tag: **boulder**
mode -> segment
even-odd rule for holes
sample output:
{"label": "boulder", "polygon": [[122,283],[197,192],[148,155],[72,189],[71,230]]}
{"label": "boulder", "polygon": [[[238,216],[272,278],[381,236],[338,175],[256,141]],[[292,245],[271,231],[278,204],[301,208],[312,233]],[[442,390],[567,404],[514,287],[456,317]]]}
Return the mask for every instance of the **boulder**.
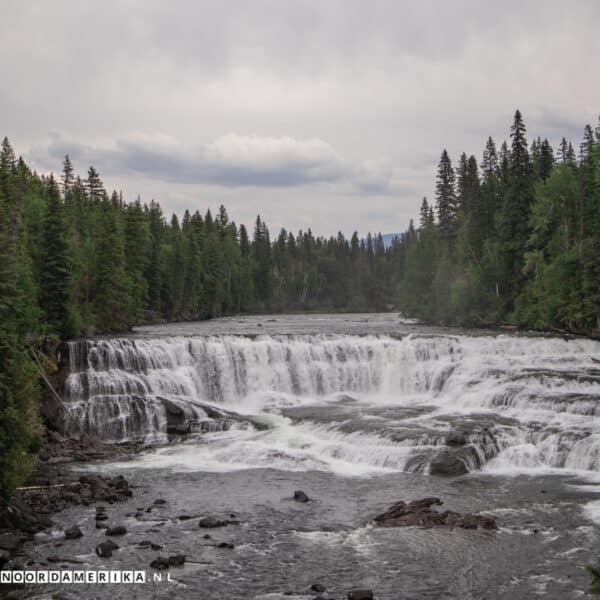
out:
{"label": "boulder", "polygon": [[423,499],[407,502],[400,501],[391,506],[388,510],[375,517],[374,521],[377,526],[388,527],[395,527],[418,526],[426,528],[452,528],[496,530],[497,526],[494,518],[470,513],[460,513],[453,511],[438,512],[431,507],[444,504],[439,498],[429,497]]}
{"label": "boulder", "polygon": [[322,593],[326,591],[326,586],[320,583],[316,583],[312,585],[310,589],[315,592],[320,593]]}
{"label": "boulder", "polygon": [[199,524],[199,528],[216,528],[225,526],[230,525],[238,524],[238,521],[232,520],[225,520],[214,518],[216,517],[208,516],[200,519]]}
{"label": "boulder", "polygon": [[309,501],[309,498],[306,493],[301,490],[296,490],[294,493],[294,500],[298,502],[305,503]]}
{"label": "boulder", "polygon": [[469,471],[464,461],[454,454],[446,451],[442,451],[430,461],[430,475],[442,475],[449,476],[463,475],[469,472]]}
{"label": "boulder", "polygon": [[163,570],[168,569],[170,565],[169,558],[161,556],[159,556],[150,563],[151,567],[157,570]]}
{"label": "boulder", "polygon": [[216,545],[217,548],[226,549],[234,549],[234,544],[227,542],[221,542]]}
{"label": "boulder", "polygon": [[103,558],[111,558],[113,551],[119,548],[117,544],[109,540],[101,543],[96,546],[95,551],[97,555]]}
{"label": "boulder", "polygon": [[122,525],[118,525],[116,526],[110,527],[106,529],[106,535],[111,536],[118,536],[127,534],[127,529]]}
{"label": "boulder", "polygon": [[13,551],[19,546],[21,540],[19,536],[13,533],[4,533],[0,535],[0,550]]}
{"label": "boulder", "polygon": [[76,526],[64,530],[65,539],[75,539],[79,538],[83,536],[83,534],[80,528]]}

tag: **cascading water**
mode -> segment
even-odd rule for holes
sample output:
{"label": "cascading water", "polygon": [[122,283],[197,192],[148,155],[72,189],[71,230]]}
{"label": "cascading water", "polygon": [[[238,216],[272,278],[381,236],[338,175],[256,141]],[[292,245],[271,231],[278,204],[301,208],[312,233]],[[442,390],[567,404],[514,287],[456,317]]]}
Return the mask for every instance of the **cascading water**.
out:
{"label": "cascading water", "polygon": [[[591,340],[504,336],[408,335],[400,339],[383,336],[322,335],[263,335],[253,338],[233,335],[213,336],[106,339],[72,342],[69,347],[71,370],[63,391],[68,405],[64,426],[67,431],[87,431],[107,440],[166,440],[166,434],[224,429],[216,424],[237,422],[235,415],[248,415],[268,428],[264,432],[251,424],[208,435],[212,443],[178,448],[179,464],[201,461],[223,468],[270,466],[297,469],[330,469],[349,472],[390,469],[440,473],[458,473],[488,465],[497,468],[537,468],[600,469],[600,370],[590,358],[600,355],[600,344]],[[171,449],[163,455],[166,465],[173,458]]]}

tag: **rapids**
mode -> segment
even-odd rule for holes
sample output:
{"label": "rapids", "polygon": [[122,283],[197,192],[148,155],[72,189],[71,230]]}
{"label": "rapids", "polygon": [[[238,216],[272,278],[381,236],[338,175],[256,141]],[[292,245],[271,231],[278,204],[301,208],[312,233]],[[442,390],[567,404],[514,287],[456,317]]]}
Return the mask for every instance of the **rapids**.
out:
{"label": "rapids", "polygon": [[[358,335],[329,333],[234,335],[139,335],[127,338],[78,340],[69,344],[70,371],[63,392],[68,404],[64,427],[68,432],[86,431],[108,441],[143,440],[149,443],[166,443],[174,433],[203,434],[207,443],[156,452],[152,458],[179,469],[232,469],[267,467],[297,470],[323,469],[347,475],[388,470],[427,472],[448,469],[449,451],[454,462],[451,471],[484,469],[504,471],[558,469],[600,471],[600,367],[590,359],[600,355],[600,343],[585,339],[506,335],[458,335],[453,332],[430,332],[425,328],[420,332],[395,332]],[[240,417],[220,426],[224,412]]]}

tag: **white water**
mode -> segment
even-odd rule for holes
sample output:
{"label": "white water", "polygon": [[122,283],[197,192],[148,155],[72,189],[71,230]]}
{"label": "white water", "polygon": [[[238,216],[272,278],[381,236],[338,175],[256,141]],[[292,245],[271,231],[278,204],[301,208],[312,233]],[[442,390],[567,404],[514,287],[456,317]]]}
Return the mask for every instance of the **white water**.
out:
{"label": "white water", "polygon": [[[140,466],[222,470],[265,466],[297,470],[322,469],[346,474],[415,469],[414,457],[440,451],[451,431],[464,430],[473,455],[465,460],[469,469],[480,467],[499,471],[559,469],[600,471],[600,369],[590,358],[600,356],[600,342],[535,337],[410,335],[400,339],[377,336],[322,335],[264,336],[253,339],[241,336],[179,337],[147,339],[119,339],[72,343],[71,350],[72,372],[64,387],[72,418],[64,424],[67,430],[85,430],[115,441],[138,438],[166,440],[167,416],[165,401],[175,402],[184,411],[186,420],[210,421],[199,402],[256,417],[270,427],[260,432],[250,425],[236,424],[231,431],[205,434],[200,441],[161,449],[140,459]],[[300,420],[279,414],[290,406],[310,411]],[[342,410],[342,417],[328,418],[319,408]]]}

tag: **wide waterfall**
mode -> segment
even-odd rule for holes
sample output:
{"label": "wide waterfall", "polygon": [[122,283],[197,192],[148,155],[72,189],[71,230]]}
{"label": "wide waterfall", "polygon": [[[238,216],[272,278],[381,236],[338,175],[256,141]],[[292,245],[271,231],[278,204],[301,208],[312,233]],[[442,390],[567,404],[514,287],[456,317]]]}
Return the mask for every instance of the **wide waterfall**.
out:
{"label": "wide waterfall", "polygon": [[[108,441],[141,440],[164,443],[172,434],[201,434],[215,442],[193,450],[194,458],[231,467],[282,466],[287,468],[349,470],[393,469],[436,473],[468,471],[479,468],[513,469],[565,468],[575,470],[600,470],[600,368],[590,359],[600,354],[600,344],[591,340],[517,336],[412,334],[396,338],[383,335],[222,335],[80,340],[69,344],[70,371],[63,392],[67,405],[64,427],[67,432],[86,431]],[[178,451],[179,460],[185,460],[186,449]]]}

